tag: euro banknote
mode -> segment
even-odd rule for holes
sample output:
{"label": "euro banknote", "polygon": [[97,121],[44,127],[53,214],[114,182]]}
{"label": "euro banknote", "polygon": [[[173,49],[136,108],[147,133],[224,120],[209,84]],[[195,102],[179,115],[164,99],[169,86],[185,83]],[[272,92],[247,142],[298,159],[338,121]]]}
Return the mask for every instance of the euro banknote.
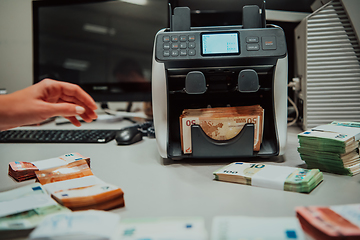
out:
{"label": "euro banknote", "polygon": [[351,240],[360,239],[360,204],[350,204],[346,205],[322,206],[300,206],[296,208],[296,213],[299,220],[302,226],[306,233],[315,239],[325,239],[323,240],[332,239],[338,239]]}
{"label": "euro banknote", "polygon": [[331,124],[321,125],[307,131],[298,134],[299,144],[298,151],[302,160],[306,162],[308,168],[317,168],[323,171],[339,174],[352,176],[360,173],[360,158],[359,151],[360,131],[359,124],[354,123],[346,123],[332,122]]}
{"label": "euro banknote", "polygon": [[40,183],[33,183],[31,184],[0,193],[0,238],[7,238],[24,237],[28,235],[30,231],[36,227],[46,216],[57,213],[71,212],[69,211],[71,210],[59,204],[51,198]]}
{"label": "euro banknote", "polygon": [[108,210],[119,207],[123,207],[125,204],[122,189],[110,184],[106,183],[100,179],[94,176],[90,168],[85,160],[80,160],[67,164],[67,165],[35,172],[37,179],[51,195],[56,201],[72,210],[86,210],[90,209],[103,210]]}
{"label": "euro banknote", "polygon": [[323,174],[317,169],[305,169],[292,167],[271,165],[255,163],[234,162],[213,172],[216,180],[231,182],[261,187],[270,188],[288,191],[309,193],[318,185],[323,181]]}
{"label": "euro banknote", "polygon": [[9,169],[8,174],[12,177],[17,181],[22,181],[35,178],[35,171],[37,171],[51,168],[65,165],[75,161],[82,160],[86,160],[90,167],[90,158],[84,156],[78,153],[69,153],[58,157],[42,160],[30,162],[22,161],[9,162]]}
{"label": "euro banknote", "polygon": [[188,154],[192,153],[191,130],[191,126],[195,124],[199,125],[206,135],[210,138],[216,141],[224,141],[232,139],[240,133],[246,123],[253,123],[255,127],[254,130],[254,151],[259,151],[262,140],[264,115],[264,109],[259,105],[254,105],[252,106],[229,107],[215,108],[191,109],[185,109],[179,119],[180,123],[181,143],[183,153]]}

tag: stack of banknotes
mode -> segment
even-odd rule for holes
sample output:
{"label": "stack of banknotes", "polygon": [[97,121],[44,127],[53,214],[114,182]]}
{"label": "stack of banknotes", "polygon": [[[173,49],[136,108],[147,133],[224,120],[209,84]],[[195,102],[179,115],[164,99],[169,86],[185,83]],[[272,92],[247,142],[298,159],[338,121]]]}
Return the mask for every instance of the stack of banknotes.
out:
{"label": "stack of banknotes", "polygon": [[51,198],[40,183],[33,183],[28,185],[0,193],[0,239],[12,239],[18,237],[26,237],[46,216],[58,213],[66,213],[71,212],[67,207],[62,206]]}
{"label": "stack of banknotes", "polygon": [[348,205],[322,206],[305,206],[297,207],[296,210],[297,216],[304,231],[314,239],[332,240],[337,239],[351,240],[360,239],[360,204],[350,204]]}
{"label": "stack of banknotes", "polygon": [[47,191],[56,201],[74,211],[77,210],[86,210],[90,209],[101,210],[108,210],[119,207],[123,207],[124,205],[123,190],[113,185],[106,183],[95,176],[93,174],[86,161],[87,160],[78,160],[67,165],[35,172],[37,179]]}
{"label": "stack of banknotes", "polygon": [[58,157],[49,159],[31,162],[19,161],[9,163],[9,167],[8,174],[12,177],[17,181],[23,181],[35,178],[35,171],[43,170],[55,167],[66,165],[72,162],[80,160],[86,160],[90,167],[90,158],[85,157],[78,153],[70,153]]}
{"label": "stack of banknotes", "polygon": [[179,119],[180,123],[181,141],[182,150],[184,154],[188,154],[192,153],[191,132],[191,125],[198,124],[209,138],[216,140],[228,140],[233,138],[239,134],[246,123],[253,123],[255,127],[254,130],[254,151],[259,151],[262,140],[264,115],[264,109],[259,105],[255,105],[251,106],[228,107],[216,108],[190,109],[184,109]]}
{"label": "stack of banknotes", "polygon": [[275,189],[289,191],[307,193],[311,192],[313,189],[323,181],[323,174],[317,169],[305,169],[292,167],[271,165],[255,163],[234,162],[213,172],[216,180],[231,182],[255,186]]}
{"label": "stack of banknotes", "polygon": [[309,168],[317,168],[323,171],[339,174],[348,175],[352,176],[356,174],[360,173],[360,157],[359,152],[360,130],[360,123],[356,125],[350,123],[346,123],[332,122],[334,123],[319,126],[308,131],[298,134],[299,144],[298,152]]}

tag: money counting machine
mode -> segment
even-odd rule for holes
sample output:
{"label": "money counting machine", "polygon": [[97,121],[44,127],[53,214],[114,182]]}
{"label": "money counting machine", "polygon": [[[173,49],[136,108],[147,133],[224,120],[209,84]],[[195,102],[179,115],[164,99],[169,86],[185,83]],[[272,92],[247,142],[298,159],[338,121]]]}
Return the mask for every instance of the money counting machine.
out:
{"label": "money counting machine", "polygon": [[[211,158],[268,157],[282,155],[286,144],[287,124],[287,89],[288,67],[286,42],[284,32],[280,27],[266,24],[265,19],[265,10],[255,5],[243,6],[242,25],[198,27],[191,27],[190,11],[189,7],[176,7],[173,12],[170,6],[170,28],[160,30],[155,37],[153,55],[152,78],[152,95],[155,133],[160,157],[173,159],[198,158]],[[179,117],[184,109],[213,108],[220,107],[257,105],[258,103],[264,110],[262,143],[259,151],[253,151],[254,133],[254,124],[250,123],[245,125],[237,136],[227,141],[217,141],[206,136],[200,126],[195,124],[191,126],[192,154],[184,154],[181,147],[181,137]]]}

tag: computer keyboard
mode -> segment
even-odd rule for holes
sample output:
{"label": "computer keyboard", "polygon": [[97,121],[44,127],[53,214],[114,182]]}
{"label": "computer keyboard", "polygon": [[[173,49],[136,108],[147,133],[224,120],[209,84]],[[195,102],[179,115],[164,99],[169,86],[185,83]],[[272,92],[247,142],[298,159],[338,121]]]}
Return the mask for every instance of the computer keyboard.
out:
{"label": "computer keyboard", "polygon": [[73,129],[69,130],[23,130],[9,130],[0,132],[0,143],[106,143],[114,139],[116,134],[117,130],[99,129],[92,129],[84,130],[86,129],[77,130]]}

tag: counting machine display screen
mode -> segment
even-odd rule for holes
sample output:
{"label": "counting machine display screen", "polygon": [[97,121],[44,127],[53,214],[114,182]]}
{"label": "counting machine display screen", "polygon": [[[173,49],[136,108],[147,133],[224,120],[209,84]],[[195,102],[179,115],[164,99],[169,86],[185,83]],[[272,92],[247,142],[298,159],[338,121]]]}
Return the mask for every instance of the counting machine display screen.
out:
{"label": "counting machine display screen", "polygon": [[202,48],[202,55],[222,55],[235,54],[239,54],[239,39],[238,32],[229,32],[225,33],[203,33],[201,38]]}

